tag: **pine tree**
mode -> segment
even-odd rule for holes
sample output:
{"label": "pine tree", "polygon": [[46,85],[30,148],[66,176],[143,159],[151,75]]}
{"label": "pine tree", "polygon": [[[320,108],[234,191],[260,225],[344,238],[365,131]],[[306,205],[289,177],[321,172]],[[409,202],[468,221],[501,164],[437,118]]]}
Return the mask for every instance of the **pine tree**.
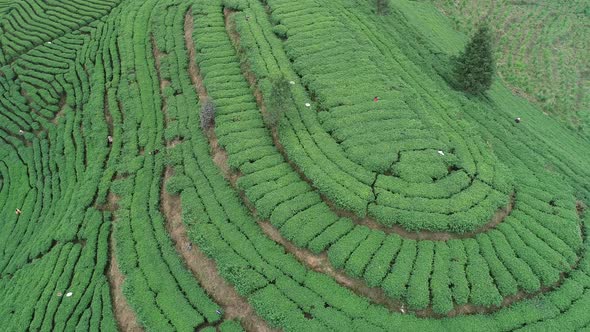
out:
{"label": "pine tree", "polygon": [[389,0],[375,0],[377,14],[380,15],[388,15],[389,13]]}
{"label": "pine tree", "polygon": [[456,81],[459,88],[466,92],[473,94],[482,93],[489,89],[492,83],[495,70],[495,65],[492,52],[491,34],[489,28],[484,23],[473,36],[463,52],[458,59],[455,70]]}

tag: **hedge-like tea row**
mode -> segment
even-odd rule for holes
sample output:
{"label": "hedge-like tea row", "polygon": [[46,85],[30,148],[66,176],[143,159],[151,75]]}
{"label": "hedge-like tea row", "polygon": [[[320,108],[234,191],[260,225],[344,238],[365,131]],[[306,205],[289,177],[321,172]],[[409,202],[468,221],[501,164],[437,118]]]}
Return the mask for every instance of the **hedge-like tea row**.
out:
{"label": "hedge-like tea row", "polygon": [[[277,268],[286,276],[277,276],[276,270],[269,267],[278,260],[268,255],[276,250],[268,248],[269,243],[252,220],[241,220],[247,213],[211,161],[210,157],[193,159],[193,153],[198,156],[207,155],[209,150],[204,137],[194,128],[191,144],[182,144],[184,170],[194,183],[194,188],[188,188],[182,191],[184,222],[195,230],[191,233],[196,242],[217,262],[223,275],[235,284],[240,293],[246,295],[259,314],[273,324],[288,330],[326,325],[335,328],[350,324],[355,331],[371,325],[373,329],[402,327],[429,330],[441,327],[440,322],[446,322],[445,327],[464,325],[479,326],[485,330],[500,329],[500,324],[507,328],[521,326],[523,321],[504,310],[499,312],[494,318],[481,316],[465,317],[443,321],[422,320],[397,314],[390,317],[386,311],[370,306],[366,309],[366,303],[359,302],[353,294],[343,294],[340,286],[328,286],[334,281],[317,273],[307,272],[308,277],[301,279],[304,275],[302,270],[295,269],[298,264],[293,259],[282,258],[283,262]],[[196,10],[195,41],[199,45],[199,36],[208,36],[207,31],[223,24],[223,18],[215,6],[203,6]],[[277,163],[277,157],[265,156],[251,163],[244,169],[251,170]],[[445,244],[440,242],[433,246],[424,241],[422,260],[432,260],[433,248]],[[201,43],[199,58],[207,56],[207,44]],[[216,94],[205,78],[205,82],[210,96]],[[260,275],[267,276],[269,285],[264,287]],[[226,98],[222,98],[220,105],[234,105]],[[302,321],[303,313],[309,313],[311,318]],[[206,66],[201,62],[200,70],[207,72]],[[197,115],[193,114],[191,123],[197,122]],[[223,197],[222,201],[215,202],[215,197]],[[235,79],[228,79],[228,84],[234,84]],[[529,310],[536,307],[532,304],[525,308]],[[224,112],[224,106],[220,106],[217,111]],[[223,266],[233,266],[229,271]],[[350,242],[356,236],[350,235]]]}
{"label": "hedge-like tea row", "polygon": [[[396,108],[413,109],[398,102],[392,97],[374,102],[368,90],[366,100],[331,108],[329,103],[317,105],[330,111],[317,114],[304,104],[310,99],[306,92],[298,83],[292,86],[293,102],[287,106],[288,111],[279,131],[280,138],[290,159],[296,163],[319,191],[340,207],[354,212],[361,217],[365,215],[367,203],[369,213],[378,220],[389,225],[398,223],[410,230],[426,229],[438,231],[447,230],[462,232],[473,230],[489,221],[495,210],[507,203],[507,197],[511,190],[510,180],[502,166],[493,167],[494,158],[479,156],[475,163],[462,157],[471,155],[468,149],[456,148],[460,153],[457,158],[448,142],[449,138],[438,138],[423,129],[427,126],[416,116],[410,117],[407,112],[399,112]],[[265,95],[269,93],[269,78],[282,72],[288,79],[299,76],[304,84],[319,98],[324,93],[335,95],[331,88],[356,84],[351,82],[335,84],[332,75],[338,68],[337,61],[324,55],[330,34],[326,33],[326,40],[308,37],[313,31],[290,36],[285,45],[305,39],[306,43],[286,48],[288,56],[300,56],[305,59],[299,68],[296,58],[293,66],[298,72],[292,72],[287,56],[275,51],[276,64],[267,60],[262,64],[272,50],[282,48],[278,38],[268,32],[272,30],[268,23],[241,20],[236,19],[237,30],[243,43],[259,43],[258,48],[242,47],[243,52],[249,58],[250,70],[256,73],[259,87]],[[344,155],[341,146],[371,152],[372,156],[380,160],[394,159],[387,162],[387,167],[375,170],[382,172],[393,172],[392,176],[367,173],[356,164],[360,160],[368,160],[368,156],[363,156],[358,160]],[[382,79],[380,71],[374,66],[357,63],[353,68],[362,68],[363,75],[343,74],[349,67],[340,65],[341,75],[355,81]],[[373,145],[397,137],[390,135],[392,129],[399,131],[398,138],[400,145],[390,144],[386,157],[375,153],[375,148],[350,143],[346,136],[356,137],[365,144]],[[359,197],[369,197],[367,202],[350,195],[364,186],[356,184],[353,189],[339,187],[338,183],[357,183],[349,177],[355,177],[365,184],[376,187],[375,196],[363,194]],[[439,201],[432,200],[432,188],[464,188],[442,197]],[[490,186],[481,186],[482,181],[493,184],[494,193],[476,209],[473,202],[482,200],[478,196],[487,196]],[[305,77],[320,77],[324,73],[328,77],[317,86]],[[424,189],[406,196],[407,190],[421,185]],[[469,174],[452,170],[461,164]],[[301,50],[321,54],[320,58],[314,58]],[[386,123],[387,117],[393,117],[393,128]],[[374,106],[375,110],[359,111],[359,108]],[[423,210],[448,215],[424,214]],[[464,198],[473,195],[471,206]],[[441,156],[437,149],[443,149],[448,155]],[[348,92],[338,90],[344,99]],[[326,127],[320,127],[319,120],[326,122]],[[341,119],[346,124],[343,128],[338,125]],[[372,71],[380,73],[365,78]],[[360,119],[364,120],[363,126],[357,126]],[[318,47],[312,48],[309,42],[316,43]],[[401,202],[392,198],[399,197],[407,203]],[[325,154],[328,159],[320,159],[321,154]],[[338,118],[329,117],[332,111]],[[486,150],[482,145],[474,149]],[[416,163],[424,163],[417,170]],[[327,129],[332,137],[325,135]],[[265,49],[266,40],[270,49]],[[422,138],[418,133],[427,135]],[[300,24],[306,24],[306,18]],[[472,211],[465,210],[473,207]]]}
{"label": "hedge-like tea row", "polygon": [[23,2],[15,2],[10,7],[9,15],[5,15],[0,23],[2,56],[2,61],[10,62],[20,55],[42,44],[74,31],[90,26],[95,25],[97,20],[104,16],[120,4],[120,0],[109,0],[105,1],[86,1],[82,2],[74,1],[64,1],[49,6],[44,2],[39,1]]}
{"label": "hedge-like tea row", "polygon": [[[265,218],[270,214],[270,220],[275,226],[280,228],[282,234],[299,246],[307,246],[315,252],[328,250],[330,261],[337,267],[345,267],[354,276],[363,276],[373,285],[380,285],[386,277],[382,273],[388,273],[388,267],[381,271],[370,269],[365,273],[362,269],[370,265],[372,257],[378,249],[372,242],[376,234],[369,237],[358,229],[353,227],[351,234],[344,236],[350,228],[336,228],[336,224],[332,225],[337,219],[329,209],[319,202],[317,196],[310,193],[302,182],[302,193],[292,189],[296,187],[295,178],[285,164],[280,164],[280,158],[273,156],[260,154],[259,160],[253,159],[247,166],[239,169],[243,175],[238,181],[242,188],[246,188],[245,193],[249,200],[254,203],[260,216]],[[261,135],[265,133],[260,117],[257,123],[250,119],[247,124],[242,122],[245,131],[233,131],[229,134],[263,141],[251,134]],[[390,278],[387,282],[390,288],[399,288],[399,290],[389,291],[390,295],[397,298],[405,298],[406,294],[404,290],[407,286],[407,280],[405,281]],[[225,117],[216,123],[218,137],[223,146],[225,142],[226,128],[236,128],[233,122],[225,122]],[[270,209],[268,204],[260,205],[265,190],[269,190],[267,197],[271,200],[284,200],[282,192],[288,200],[276,207],[277,214]],[[263,58],[263,54],[270,52],[260,51],[260,55],[254,56],[256,48],[248,43],[248,37],[244,38],[240,33],[240,45],[248,45],[249,58]],[[489,294],[499,294],[494,283],[480,284],[476,287],[484,287],[480,290],[472,290],[476,292],[489,290]],[[253,20],[239,20],[248,14],[234,14],[239,31],[246,31],[245,27],[239,28],[241,23],[252,25]],[[379,256],[378,261],[386,261],[389,266],[394,266],[393,260],[396,252],[390,253],[383,257]],[[414,256],[406,261],[397,262],[398,266],[402,266],[408,271],[412,270]],[[491,259],[495,254],[493,248],[488,247],[486,254],[492,266],[497,262]],[[234,154],[234,145],[228,144],[227,150],[230,162]],[[252,169],[250,165],[270,166],[266,168],[260,167],[253,167],[256,171],[249,175]],[[481,264],[481,260],[474,258],[469,264]],[[497,300],[489,300],[481,305],[496,304]],[[503,205],[508,203],[499,196],[495,196]],[[466,270],[461,271],[462,279],[468,282],[465,276]],[[495,208],[489,209],[486,214],[491,215],[495,212]],[[436,215],[424,213],[427,218],[436,218]],[[245,135],[248,127],[253,127],[250,135]],[[281,59],[280,48],[273,49],[280,53],[275,57]],[[480,183],[480,188],[490,188],[484,183]],[[485,211],[479,207],[468,211]],[[364,247],[369,247],[371,251],[363,253]],[[214,96],[216,91],[210,88],[209,93]],[[291,211],[291,218],[287,218],[286,211]],[[208,63],[201,63],[205,71]],[[576,227],[572,224],[570,229],[575,231]],[[448,303],[448,299],[440,299],[440,301]],[[467,297],[471,291],[467,287]],[[563,264],[565,271],[570,269]],[[476,278],[470,282],[475,285]],[[467,303],[469,299],[465,298],[463,303]],[[204,85],[208,85],[206,77]],[[317,240],[313,240],[313,236],[317,236]],[[397,270],[392,267],[392,273]],[[396,235],[389,235],[395,239]],[[422,277],[416,276],[416,280]],[[482,204],[487,203],[484,199]],[[574,248],[581,244],[577,243]],[[339,229],[343,230],[335,233]],[[358,251],[353,250],[358,247]]]}
{"label": "hedge-like tea row", "polygon": [[[112,16],[99,23],[92,23],[83,15],[61,26],[65,29],[42,46],[27,50],[9,65],[2,62],[0,115],[2,119],[3,139],[0,195],[2,215],[10,216],[2,226],[2,254],[0,258],[1,291],[0,314],[3,318],[2,330],[98,330],[113,331],[117,329],[107,277],[108,264],[118,264],[124,275],[124,295],[137,314],[140,326],[154,330],[193,330],[203,323],[213,324],[220,321],[219,308],[206,294],[181,262],[168,236],[158,206],[162,158],[146,160],[140,151],[149,145],[162,147],[163,141],[156,133],[163,131],[163,123],[157,121],[160,109],[158,88],[151,75],[157,71],[147,63],[153,60],[151,53],[136,47],[149,40],[152,14],[164,8],[153,2],[140,9],[141,4],[131,4],[125,9],[127,24],[118,26],[122,11],[115,9]],[[175,20],[152,22],[157,26],[174,26],[180,37],[172,47],[186,58],[182,33],[184,14],[189,7],[170,1],[170,13]],[[109,243],[112,214],[104,210],[116,208],[106,198],[117,171],[119,176],[112,186],[113,193],[122,196],[116,213],[116,242]],[[103,15],[112,9],[105,3],[86,3],[88,13]],[[11,12],[16,20],[20,19],[20,9],[27,9],[19,2]],[[80,3],[64,2],[62,7],[80,11]],[[152,109],[135,106],[149,100],[154,101]],[[136,23],[144,32],[130,37]],[[20,33],[16,29],[11,33],[3,34],[3,38],[12,38]],[[60,6],[53,6],[43,13],[60,10]],[[29,33],[30,37],[43,39],[49,37]],[[227,330],[239,330],[239,326],[229,324]],[[191,91],[190,82],[184,82],[187,90]],[[109,145],[107,135],[115,138]],[[127,36],[124,41],[118,41],[119,36]],[[174,68],[183,68],[173,61]],[[42,5],[33,1],[32,6]]]}
{"label": "hedge-like tea row", "polygon": [[[0,54],[0,133],[0,147],[0,212],[3,216],[0,237],[0,311],[2,330],[96,330],[115,331],[117,325],[113,312],[107,278],[104,272],[108,266],[109,235],[111,230],[110,214],[97,210],[98,193],[109,151],[104,141],[95,139],[105,134],[107,125],[102,112],[94,112],[93,107],[103,108],[103,90],[90,91],[88,81],[103,82],[109,70],[102,70],[104,58],[89,56],[83,49],[92,53],[109,43],[101,38],[93,39],[88,35],[51,28],[51,22],[46,16],[40,20],[31,19],[35,14],[49,8],[46,3],[18,3],[2,15],[2,44]],[[6,55],[19,46],[8,41],[41,40],[49,36],[54,43],[41,45],[8,61]],[[85,23],[80,17],[71,16],[68,22],[79,27]],[[94,36],[112,37],[112,32],[91,30]],[[79,64],[86,62],[88,67],[97,69],[86,73]],[[81,9],[90,12],[93,4],[87,1]],[[28,27],[18,32],[20,26]]]}
{"label": "hedge-like tea row", "polygon": [[[0,4],[0,278],[0,326],[2,330],[69,330],[112,331],[118,329],[108,276],[109,266],[117,263],[124,277],[123,292],[139,323],[148,330],[242,331],[241,322],[224,320],[223,314],[183,263],[170,238],[160,202],[162,189],[181,196],[183,222],[193,243],[214,260],[219,272],[270,326],[289,330],[479,330],[583,330],[589,328],[590,266],[588,234],[590,217],[581,213],[590,196],[587,146],[497,84],[485,100],[469,99],[447,88],[447,54],[461,50],[461,37],[434,38],[439,32],[424,33],[433,21],[449,30],[441,19],[431,20],[425,5],[403,0],[392,2],[392,15],[375,17],[368,6],[337,1],[235,0],[66,1],[57,4],[34,0]],[[196,59],[208,93],[217,106],[215,132],[239,181],[237,190],[223,178],[210,153],[210,146],[199,127],[199,102],[189,74],[185,35],[185,14],[193,15]],[[278,131],[287,158],[276,148],[242,69],[256,79],[263,98],[269,98],[269,78],[280,72],[292,81],[290,107]],[[501,217],[501,224],[469,238],[444,241],[414,240],[376,230],[337,215],[324,198],[359,215],[368,215],[408,228],[466,232]],[[328,275],[311,271],[262,231],[260,221],[268,220],[293,245],[327,256],[330,266],[358,281],[341,285]],[[354,292],[356,283],[382,289],[383,293],[432,319],[391,311]],[[223,13],[224,5],[243,12],[230,16],[241,41],[237,51],[226,31]],[[441,319],[437,318],[464,309],[463,305],[494,312]],[[495,307],[508,297],[541,291],[501,309]],[[175,175],[165,184],[161,179],[166,167],[173,167]],[[256,210],[255,218],[241,200],[242,193]],[[508,217],[499,216],[498,207],[512,207]],[[515,126],[515,115],[526,120]]]}
{"label": "hedge-like tea row", "polygon": [[[115,192],[125,198],[119,202],[117,237],[121,270],[130,278],[125,287],[125,294],[138,315],[140,322],[150,330],[192,330],[204,323],[215,324],[224,318],[217,312],[221,308],[211,300],[192,275],[182,263],[169,237],[160,209],[160,189],[163,184],[160,178],[167,160],[166,153],[157,153],[168,142],[178,139],[190,138],[190,133],[181,124],[195,98],[194,90],[186,73],[188,58],[185,50],[184,29],[184,18],[190,6],[176,1],[164,3],[155,1],[148,6],[137,3],[135,9],[129,13],[133,29],[122,31],[120,36],[129,36],[128,41],[120,45],[131,61],[122,61],[122,71],[134,70],[135,77],[121,80],[122,104],[126,117],[135,117],[142,125],[136,129],[133,122],[125,122],[127,139],[135,144],[126,146],[123,155],[127,154],[135,157],[127,162],[127,168],[119,171],[134,175],[120,180]],[[177,182],[178,190],[187,184],[186,180]],[[150,47],[146,49],[141,46],[147,43]],[[139,25],[142,32],[136,32]],[[139,167],[134,174],[133,167]]]}

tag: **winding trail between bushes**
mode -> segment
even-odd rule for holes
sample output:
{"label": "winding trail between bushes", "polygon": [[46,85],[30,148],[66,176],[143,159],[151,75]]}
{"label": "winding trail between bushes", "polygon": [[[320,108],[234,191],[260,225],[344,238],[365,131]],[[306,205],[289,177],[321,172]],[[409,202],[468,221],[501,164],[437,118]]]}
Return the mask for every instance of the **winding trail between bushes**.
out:
{"label": "winding trail between bushes", "polygon": [[[108,261],[105,273],[108,281],[112,309],[119,331],[143,332],[144,329],[138,320],[135,312],[128,303],[124,293],[123,285],[125,281],[125,277],[119,269],[116,253],[117,244],[115,232],[117,220],[116,213],[119,207],[118,205],[119,197],[110,191],[107,193],[107,199],[105,204],[96,206],[97,210],[104,212],[109,212],[111,215],[111,223],[110,232],[108,240]],[[103,110],[109,136],[114,137],[114,132],[113,117],[110,111],[106,93],[105,92]],[[116,173],[114,174],[112,179],[117,179]],[[119,139],[115,136],[114,139]]]}
{"label": "winding trail between bushes", "polygon": [[[210,298],[220,305],[223,311],[223,319],[214,326],[216,327],[225,320],[238,319],[245,331],[252,331],[273,332],[278,330],[270,328],[266,321],[259,317],[246,299],[238,294],[234,287],[230,284],[220,275],[214,260],[210,258],[195,245],[191,243],[185,226],[182,221],[182,209],[180,196],[170,195],[165,188],[167,182],[174,174],[173,167],[167,166],[164,171],[162,185],[160,189],[160,211],[164,214],[166,229],[173,242],[178,255],[183,259],[186,266]],[[194,46],[192,38],[193,18],[189,9],[185,17],[185,40],[189,53],[190,63],[194,64],[195,59]],[[160,54],[154,44],[154,53],[156,57],[156,66],[159,67],[160,63],[159,58]],[[167,148],[174,148],[179,140],[166,142]],[[163,113],[166,125],[169,121],[168,115],[163,102]],[[204,91],[202,85],[196,86],[200,99]],[[167,86],[170,82],[161,81],[161,88]],[[199,73],[190,72],[191,78]]]}
{"label": "winding trail between bushes", "polygon": [[116,247],[116,238],[114,228],[117,221],[114,213],[118,209],[117,205],[118,197],[112,194],[108,194],[108,201],[107,210],[113,213],[111,221],[112,221],[111,230],[109,237],[109,259],[107,277],[108,279],[113,311],[118,327],[120,331],[130,331],[135,332],[144,331],[143,327],[138,322],[136,314],[130,306],[125,297],[123,290],[123,285],[126,279],[119,269],[116,257],[115,249]]}
{"label": "winding trail between bushes", "polygon": [[[488,314],[499,310],[523,299],[529,299],[560,286],[568,274],[563,272],[559,281],[555,284],[532,293],[527,293],[522,290],[513,295],[504,297],[502,305],[491,307],[478,306],[470,304],[456,306],[446,315],[435,314],[431,307],[423,310],[408,310],[403,302],[391,299],[380,287],[369,287],[364,280],[350,277],[343,270],[335,269],[328,260],[327,253],[316,254],[306,249],[300,248],[282,236],[279,230],[272,225],[268,220],[261,220],[258,216],[256,209],[246,196],[244,191],[237,186],[237,182],[241,174],[231,169],[227,162],[228,158],[227,152],[219,145],[214,129],[212,128],[205,132],[210,146],[212,159],[224,177],[240,197],[266,236],[281,246],[309,269],[330,276],[337,282],[360,296],[368,299],[373,303],[383,306],[392,312],[411,312],[418,317],[428,317],[439,318],[470,314]],[[474,232],[461,234],[426,232],[414,233],[405,231],[400,227],[387,227],[369,219],[361,219],[357,217],[351,217],[351,212],[336,209],[332,203],[322,196],[325,203],[338,215],[351,218],[356,223],[375,229],[382,230],[387,233],[395,233],[403,237],[418,240],[434,240],[445,241],[450,239],[471,237],[477,233],[486,231],[501,223],[514,207],[515,196],[513,192],[508,206],[498,211],[486,225]],[[192,39],[193,19],[191,15],[187,13],[185,24],[185,37],[190,56],[189,74],[195,88],[201,100],[206,100],[208,95],[199,72],[199,68],[195,61],[194,44]],[[264,112],[266,108],[260,91],[255,84],[257,78],[243,65],[243,74],[250,84],[254,91],[254,95],[260,109]],[[290,161],[279,140],[276,130],[271,131],[274,143],[285,159],[301,177],[305,181],[313,185],[294,163]],[[230,15],[234,12],[226,8],[224,11],[227,31],[235,45],[239,45],[239,37],[231,28]],[[571,270],[574,271],[581,257],[580,256]]]}
{"label": "winding trail between bushes", "polygon": [[164,174],[161,192],[161,209],[166,221],[166,228],[175,246],[177,253],[184,261],[187,267],[208,295],[212,299],[223,308],[223,318],[227,320],[238,319],[246,331],[255,331],[268,332],[277,330],[271,329],[263,319],[259,317],[245,298],[239,295],[233,286],[220,276],[215,262],[199,249],[197,245],[193,245],[188,236],[186,228],[182,221],[181,214],[182,209],[180,197],[171,195],[166,192],[165,187],[168,180],[174,173],[172,167],[167,167]]}
{"label": "winding trail between bushes", "polygon": [[[516,192],[511,193],[507,205],[497,210],[491,217],[487,223],[472,231],[463,233],[438,232],[423,230],[417,232],[409,231],[398,225],[387,226],[368,216],[363,218],[350,211],[340,208],[326,196],[319,192],[311,179],[309,179],[296,163],[291,160],[286,150],[280,140],[278,132],[276,128],[271,128],[270,131],[273,143],[278,152],[283,156],[284,161],[289,164],[293,171],[297,173],[301,180],[306,182],[318,193],[322,200],[336,216],[350,218],[356,225],[363,225],[374,230],[378,230],[388,234],[394,233],[406,239],[420,240],[443,241],[454,239],[462,239],[471,238],[477,234],[485,232],[498,226],[506,217],[510,215],[514,207],[515,203]],[[257,85],[257,79],[254,73],[249,68],[247,61],[242,61],[241,65],[243,74],[250,85],[259,108],[263,114],[267,112],[262,93]],[[239,50],[240,38],[231,19],[231,14],[238,12],[225,7],[224,12],[226,30],[236,49]],[[215,137],[214,142],[218,141]]]}

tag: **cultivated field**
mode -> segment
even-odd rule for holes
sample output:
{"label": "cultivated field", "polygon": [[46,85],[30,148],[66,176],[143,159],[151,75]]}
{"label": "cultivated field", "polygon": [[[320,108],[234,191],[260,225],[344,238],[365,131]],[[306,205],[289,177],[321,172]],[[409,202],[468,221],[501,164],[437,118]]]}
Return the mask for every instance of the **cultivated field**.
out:
{"label": "cultivated field", "polygon": [[[590,227],[590,145],[497,80],[486,95],[468,96],[449,87],[453,59],[468,41],[430,2],[392,1],[389,15],[376,15],[372,2],[357,0],[20,0],[0,1],[0,331],[8,331],[392,331],[590,331],[590,243],[587,237]],[[288,97],[282,105],[285,111],[277,126],[265,126],[277,76],[287,82]],[[214,126],[201,128],[201,113],[210,103],[216,107]],[[567,87],[560,82],[545,81],[555,93]]]}
{"label": "cultivated field", "polygon": [[523,96],[539,105],[543,111],[555,117],[571,128],[579,131],[586,137],[590,137],[590,50],[590,2],[583,0],[560,1],[546,0],[525,1],[469,0],[431,0],[444,13],[448,15],[456,28],[466,33],[472,32],[478,21],[486,17],[494,31],[497,51],[498,67],[502,77],[516,93]]}

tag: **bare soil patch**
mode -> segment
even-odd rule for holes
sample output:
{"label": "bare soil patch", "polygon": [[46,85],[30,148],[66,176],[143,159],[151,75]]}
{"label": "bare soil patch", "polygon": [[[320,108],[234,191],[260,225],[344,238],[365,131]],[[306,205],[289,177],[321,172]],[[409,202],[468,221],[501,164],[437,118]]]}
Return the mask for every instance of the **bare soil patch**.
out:
{"label": "bare soil patch", "polygon": [[204,87],[196,61],[195,45],[192,34],[194,25],[194,19],[189,10],[189,12],[185,15],[184,31],[185,43],[188,51],[189,57],[189,74],[192,82],[198,94],[200,100],[206,100],[208,97],[205,87]]}
{"label": "bare soil patch", "polygon": [[186,229],[181,219],[181,204],[180,197],[171,195],[167,193],[164,186],[167,181],[173,174],[172,168],[167,167],[165,171],[163,185],[161,191],[161,209],[166,218],[166,227],[175,245],[176,250],[183,259],[187,266],[210,297],[223,308],[224,319],[238,319],[247,331],[277,331],[270,328],[266,322],[257,315],[245,298],[240,296],[234,288],[220,276],[214,261],[206,256],[196,245],[192,245],[187,233]]}
{"label": "bare soil patch", "polygon": [[[107,278],[109,282],[112,305],[117,324],[120,331],[144,331],[143,327],[139,324],[135,313],[129,305],[123,293],[123,286],[125,278],[119,269],[116,257],[115,249],[116,247],[116,238],[114,232],[114,223],[116,223],[116,219],[113,213],[112,220],[113,224],[109,238],[109,261],[107,273]],[[118,207],[118,197],[111,193],[109,193],[107,197],[107,204],[103,207],[110,212],[115,212]]]}
{"label": "bare soil patch", "polygon": [[363,280],[350,277],[343,271],[335,269],[331,265],[325,252],[321,254],[317,255],[308,250],[300,248],[296,246],[282,236],[278,230],[267,221],[258,221],[259,225],[265,234],[271,239],[284,247],[287,252],[291,254],[298,260],[303,263],[311,270],[330,276],[341,285],[349,289],[359,296],[367,298],[374,303],[386,307],[389,311],[396,312],[403,312],[404,308],[404,304],[400,301],[396,301],[387,296],[381,288],[367,286]]}
{"label": "bare soil patch", "polygon": [[[160,208],[166,219],[166,227],[178,253],[183,259],[186,265],[210,297],[223,308],[223,319],[239,319],[243,327],[248,331],[273,331],[264,320],[257,315],[245,298],[241,297],[233,287],[219,275],[215,262],[204,254],[197,246],[192,244],[188,236],[187,230],[182,222],[182,210],[180,196],[170,195],[165,189],[166,182],[174,173],[172,167],[166,167],[163,177],[163,182],[160,194]],[[208,97],[203,86],[195,61],[194,44],[192,37],[193,25],[193,18],[189,9],[185,17],[185,41],[190,54],[189,74],[201,99]],[[173,147],[181,141],[166,142],[168,147]],[[223,160],[228,156],[218,153],[216,160]],[[154,55],[157,59],[160,55],[154,46]],[[168,83],[161,81],[162,90]],[[155,65],[159,67],[159,59]]]}

